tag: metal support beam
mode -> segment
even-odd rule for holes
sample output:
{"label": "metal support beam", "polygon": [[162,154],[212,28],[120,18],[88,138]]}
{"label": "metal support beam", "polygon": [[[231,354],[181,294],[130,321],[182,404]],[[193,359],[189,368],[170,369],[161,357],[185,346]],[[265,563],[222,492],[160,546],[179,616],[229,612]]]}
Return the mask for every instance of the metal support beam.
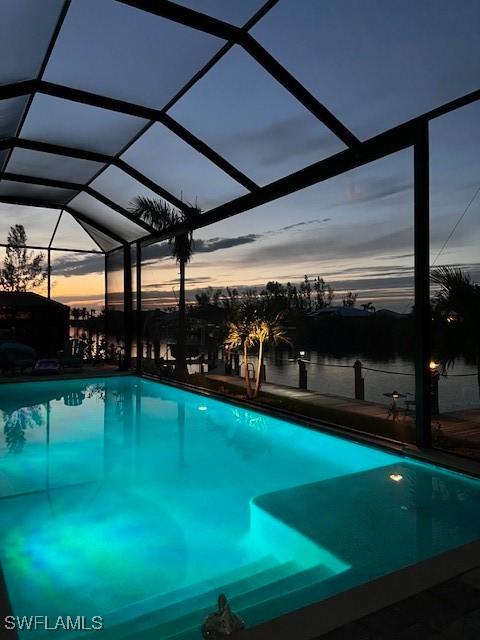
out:
{"label": "metal support beam", "polygon": [[288,195],[404,149],[413,145],[415,139],[416,123],[407,123],[359,144],[357,148],[349,148],[324,160],[322,160],[262,187],[257,192],[244,195],[212,209],[204,213],[196,219],[194,224],[182,224],[170,229],[167,233],[157,234],[151,237],[152,242],[157,241],[197,228],[201,228]]}
{"label": "metal support beam", "polygon": [[[70,206],[62,204],[41,202],[37,199],[0,195],[0,203],[11,204],[15,204],[21,206],[26,206],[43,208],[47,207],[50,209],[64,210],[71,214],[76,219],[81,220],[108,237],[117,242],[121,245],[125,243],[125,240],[110,230],[76,210]],[[64,250],[81,252],[80,250],[62,249]]]}
{"label": "metal support beam", "polygon": [[415,295],[414,315],[415,329],[415,364],[416,386],[416,437],[417,445],[421,447],[427,447],[431,445],[431,402],[430,393],[431,375],[429,366],[431,357],[430,340],[431,318],[430,301],[429,256],[430,249],[429,228],[429,162],[428,123],[418,127],[414,147],[414,273]]}
{"label": "metal support beam", "polygon": [[47,354],[50,358],[53,355],[52,350],[52,333],[53,321],[52,314],[51,285],[51,251],[50,246],[47,250],[47,299],[48,317],[47,340]]}
{"label": "metal support beam", "polygon": [[111,209],[115,211],[137,226],[142,228],[150,234],[157,231],[154,227],[132,214],[122,207],[91,187],[78,183],[46,178],[3,172],[0,176],[4,179],[8,181],[30,184],[86,193]]}
{"label": "metal support beam", "polygon": [[44,81],[38,81],[37,91],[44,94],[125,114],[161,123],[232,178],[249,190],[253,190],[259,187],[251,179],[240,171],[206,144],[161,110],[148,107],[68,87]]}
{"label": "metal support beam", "polygon": [[249,54],[280,84],[311,113],[319,120],[348,147],[354,147],[361,141],[321,103],[291,74],[265,49],[248,33],[242,35],[240,43],[248,54]]}
{"label": "metal support beam", "polygon": [[[46,50],[44,55],[36,79],[38,83],[43,77],[44,73],[52,54],[71,3],[71,0],[63,0],[63,5],[57,19],[56,23]],[[30,110],[35,94],[33,91],[29,96],[25,107],[22,113],[16,128],[16,136],[19,137],[24,124],[29,114]],[[8,167],[9,162],[13,149],[9,149],[4,164],[4,168]],[[0,173],[0,181],[3,179]]]}
{"label": "metal support beam", "polygon": [[0,100],[8,99],[18,97],[29,95],[33,93],[37,90],[38,82],[37,80],[30,80],[26,81],[22,81],[9,84],[0,85]]}
{"label": "metal support beam", "polygon": [[109,258],[108,253],[105,253],[104,258],[104,323],[105,345],[105,359],[109,358],[108,357],[109,349],[109,333],[108,310],[108,268]]}
{"label": "metal support beam", "polygon": [[[35,151],[80,159],[103,164],[115,166],[161,197],[180,210],[188,208],[184,203],[166,189],[149,178],[120,158],[86,150],[38,141],[19,138],[8,138],[0,141],[0,149],[20,148]],[[106,169],[108,167],[103,167],[102,170]]]}
{"label": "metal support beam", "polygon": [[13,147],[57,155],[81,159],[104,164],[109,163],[113,160],[113,157],[106,154],[50,143],[22,138],[12,137],[0,140],[0,149],[4,149]]}
{"label": "metal support beam", "polygon": [[225,40],[237,40],[240,28],[221,20],[167,0],[118,0],[119,2],[158,16],[162,17],[209,34]]}
{"label": "metal support beam", "polygon": [[141,271],[142,261],[142,246],[140,242],[136,242],[136,247],[136,369],[139,374],[142,370],[143,334],[142,307],[142,297],[141,293],[142,289]]}
{"label": "metal support beam", "polygon": [[[60,247],[49,247],[29,244],[24,246],[27,249],[31,249],[35,250],[44,251],[50,249],[55,252],[67,252],[83,254],[103,254],[105,251],[88,250],[76,249]],[[0,247],[4,247],[6,248],[13,245],[6,243],[0,243]]]}
{"label": "metal support beam", "polygon": [[354,146],[360,141],[322,104],[269,53],[244,29],[218,19],[166,0],[117,0],[123,3],[144,11],[151,13],[234,43],[241,45],[247,53],[251,56],[296,99],[348,146]]}
{"label": "metal support beam", "polygon": [[132,286],[131,250],[131,245],[124,245],[123,252],[124,284],[124,315],[125,349],[123,368],[128,369],[131,367],[131,360],[133,329],[133,309]]}
{"label": "metal support beam", "polygon": [[82,186],[80,190],[83,191],[100,202],[118,213],[134,224],[150,233],[156,233],[156,229],[141,219],[133,215],[124,208],[89,186]]}

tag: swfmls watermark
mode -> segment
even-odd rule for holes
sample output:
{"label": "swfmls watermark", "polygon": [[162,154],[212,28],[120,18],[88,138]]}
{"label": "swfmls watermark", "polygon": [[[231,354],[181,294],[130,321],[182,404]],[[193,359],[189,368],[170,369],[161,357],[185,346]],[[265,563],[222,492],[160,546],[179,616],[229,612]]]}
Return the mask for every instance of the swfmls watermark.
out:
{"label": "swfmls watermark", "polygon": [[94,616],[89,618],[85,616],[62,616],[52,617],[40,615],[22,616],[16,616],[11,615],[4,617],[3,622],[4,629],[8,631],[33,631],[37,630],[58,631],[102,631],[104,627],[103,617],[99,616]]}

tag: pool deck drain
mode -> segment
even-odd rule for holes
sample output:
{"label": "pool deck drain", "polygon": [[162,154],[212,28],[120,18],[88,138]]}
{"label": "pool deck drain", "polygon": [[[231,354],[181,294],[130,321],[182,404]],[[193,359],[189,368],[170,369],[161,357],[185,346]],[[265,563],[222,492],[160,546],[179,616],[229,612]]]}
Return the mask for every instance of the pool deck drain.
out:
{"label": "pool deck drain", "polygon": [[317,640],[478,640],[480,636],[480,566],[461,575],[359,619],[320,636]]}

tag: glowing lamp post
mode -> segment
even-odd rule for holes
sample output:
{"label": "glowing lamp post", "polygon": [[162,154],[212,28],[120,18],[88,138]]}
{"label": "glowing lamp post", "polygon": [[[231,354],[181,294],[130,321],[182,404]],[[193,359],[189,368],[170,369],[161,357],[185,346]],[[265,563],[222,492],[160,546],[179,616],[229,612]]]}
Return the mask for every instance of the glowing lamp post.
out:
{"label": "glowing lamp post", "polygon": [[297,361],[299,368],[299,389],[307,389],[307,373],[305,355],[305,351],[299,351],[299,356]]}

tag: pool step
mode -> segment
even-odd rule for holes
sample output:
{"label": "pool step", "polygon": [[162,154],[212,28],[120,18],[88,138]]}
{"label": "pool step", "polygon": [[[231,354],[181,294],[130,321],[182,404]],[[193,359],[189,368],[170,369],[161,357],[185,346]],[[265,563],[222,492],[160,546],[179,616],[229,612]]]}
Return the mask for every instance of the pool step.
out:
{"label": "pool step", "polygon": [[[233,611],[245,617],[245,621],[248,627],[248,608],[266,605],[277,598],[309,586],[324,579],[331,574],[326,568],[320,566],[299,572],[296,563],[287,563],[281,566],[284,575],[262,586],[254,587],[250,590],[234,596],[229,596],[230,590],[229,586],[221,588],[227,595]],[[204,596],[210,599],[209,603],[205,605],[203,594],[196,603],[192,600],[189,604],[189,612],[177,617],[173,611],[168,614],[169,619],[152,627],[132,630],[125,636],[120,636],[125,640],[192,640],[200,638],[200,631],[201,625],[206,616],[216,609],[216,598],[219,591]]]}
{"label": "pool step", "polygon": [[[106,627],[102,634],[102,640],[119,640],[130,637],[131,629],[134,628],[136,633],[156,627],[161,624],[190,615],[190,612],[204,607],[207,613],[215,608],[219,593],[225,592],[228,598],[238,597],[255,589],[263,587],[279,580],[297,570],[295,563],[291,562],[278,564],[273,557],[267,556],[258,561],[244,566],[227,574],[160,596],[156,599],[152,598],[148,599],[148,609],[145,605],[143,609],[146,613],[139,613],[139,608],[130,607],[127,618],[124,611],[122,616],[105,617]],[[193,588],[197,592],[192,594]]]}
{"label": "pool step", "polygon": [[217,585],[228,584],[240,589],[244,580],[249,579],[254,575],[278,566],[278,560],[272,555],[265,555],[256,560],[198,582],[168,592],[155,595],[133,603],[119,609],[109,612],[105,617],[105,623],[109,629],[149,615],[168,606],[196,597],[200,594],[217,589]]}

